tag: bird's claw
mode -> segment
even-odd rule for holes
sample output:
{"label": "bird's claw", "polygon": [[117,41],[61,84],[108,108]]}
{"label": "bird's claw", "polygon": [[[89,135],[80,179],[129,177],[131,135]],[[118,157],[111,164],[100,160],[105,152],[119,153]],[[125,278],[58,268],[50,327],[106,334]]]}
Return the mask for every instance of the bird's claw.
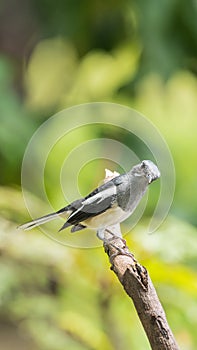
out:
{"label": "bird's claw", "polygon": [[114,239],[114,237],[111,238],[107,239],[104,240],[104,244],[105,250],[109,252],[109,245],[113,247],[116,251],[110,255],[110,259],[114,259],[116,256],[121,255],[130,256],[131,258],[132,254],[130,252],[125,250],[126,246],[126,240],[122,238],[119,238],[123,244],[122,248],[113,243]]}

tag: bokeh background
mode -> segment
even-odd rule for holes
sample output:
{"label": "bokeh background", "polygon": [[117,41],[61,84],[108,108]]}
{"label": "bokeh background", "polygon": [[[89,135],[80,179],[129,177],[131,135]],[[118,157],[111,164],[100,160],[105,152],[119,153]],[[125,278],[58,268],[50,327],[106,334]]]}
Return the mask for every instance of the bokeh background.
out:
{"label": "bokeh background", "polygon": [[[185,350],[195,350],[197,343],[197,216],[196,146],[197,121],[197,3],[191,0],[187,1],[154,0],[144,1],[97,1],[5,0],[0,5],[0,207],[0,349],[58,350],[67,349],[77,350],[88,349],[120,350],[127,348],[142,350],[150,348],[133,306],[109,269],[109,263],[101,248],[93,249],[72,249],[54,242],[42,234],[38,229],[28,233],[15,230],[17,225],[29,219],[21,191],[21,168],[23,156],[29,140],[39,126],[56,112],[81,103],[103,101],[119,103],[136,109],[147,116],[154,123],[165,138],[173,156],[176,172],[176,187],[173,204],[165,222],[154,235],[145,234],[146,223],[151,212],[147,210],[140,222],[127,237],[128,244],[141,263],[147,267],[167,315],[171,327],[181,348]],[[105,164],[98,162],[95,180],[91,177],[94,166],[88,165],[79,178],[81,193],[86,194],[102,177]],[[110,137],[124,142],[144,158],[137,140],[112,129],[108,130],[98,126],[95,132],[96,137]],[[56,177],[55,154],[48,166],[49,176],[47,186],[50,198],[54,197],[58,208]],[[36,193],[30,193],[34,207],[44,211],[45,205]],[[81,129],[77,139],[86,139],[87,130]],[[75,140],[70,139],[70,147],[75,144]]]}

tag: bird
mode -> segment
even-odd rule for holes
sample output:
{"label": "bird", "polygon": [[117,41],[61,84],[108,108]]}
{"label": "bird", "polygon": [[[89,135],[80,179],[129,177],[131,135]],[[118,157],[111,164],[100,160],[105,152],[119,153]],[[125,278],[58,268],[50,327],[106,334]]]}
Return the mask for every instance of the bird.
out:
{"label": "bird", "polygon": [[53,213],[51,213],[19,226],[20,229],[29,230],[47,222],[63,216],[64,217],[68,217],[59,231],[66,229],[67,227],[71,227],[71,233],[76,232],[88,228],[96,230],[97,234],[97,237],[103,241],[105,240],[105,230],[114,225],[121,223],[133,213],[140,201],[146,192],[149,185],[160,177],[160,172],[157,166],[150,160],[144,160],[132,167],[130,171],[126,173],[117,176],[93,190],[93,191],[83,198],[77,199],[70,204]]}

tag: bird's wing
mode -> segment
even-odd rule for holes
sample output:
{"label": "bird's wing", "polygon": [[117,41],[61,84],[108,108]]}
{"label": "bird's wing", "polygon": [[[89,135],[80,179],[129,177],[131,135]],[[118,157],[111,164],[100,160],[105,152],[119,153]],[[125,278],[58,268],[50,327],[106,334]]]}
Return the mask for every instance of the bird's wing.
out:
{"label": "bird's wing", "polygon": [[109,208],[113,206],[117,205],[116,196],[116,187],[112,181],[109,181],[109,182],[101,186],[92,192],[81,201],[81,206],[72,212],[72,213],[68,218],[67,223],[71,225],[75,225],[79,223],[84,221],[89,218],[100,214],[104,212]]}

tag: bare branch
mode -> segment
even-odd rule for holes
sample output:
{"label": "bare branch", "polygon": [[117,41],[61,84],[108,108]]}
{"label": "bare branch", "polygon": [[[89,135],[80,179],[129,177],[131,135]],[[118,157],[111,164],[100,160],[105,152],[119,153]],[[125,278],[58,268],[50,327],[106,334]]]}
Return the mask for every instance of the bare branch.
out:
{"label": "bare branch", "polygon": [[178,350],[179,348],[168,324],[165,313],[157,295],[156,291],[145,267],[141,266],[127,247],[124,240],[119,237],[115,237],[109,240],[110,234],[108,231],[104,245],[105,250],[109,257],[111,264],[111,268],[117,276],[124,289],[131,299],[132,299],[137,312],[150,343],[152,350]]}

